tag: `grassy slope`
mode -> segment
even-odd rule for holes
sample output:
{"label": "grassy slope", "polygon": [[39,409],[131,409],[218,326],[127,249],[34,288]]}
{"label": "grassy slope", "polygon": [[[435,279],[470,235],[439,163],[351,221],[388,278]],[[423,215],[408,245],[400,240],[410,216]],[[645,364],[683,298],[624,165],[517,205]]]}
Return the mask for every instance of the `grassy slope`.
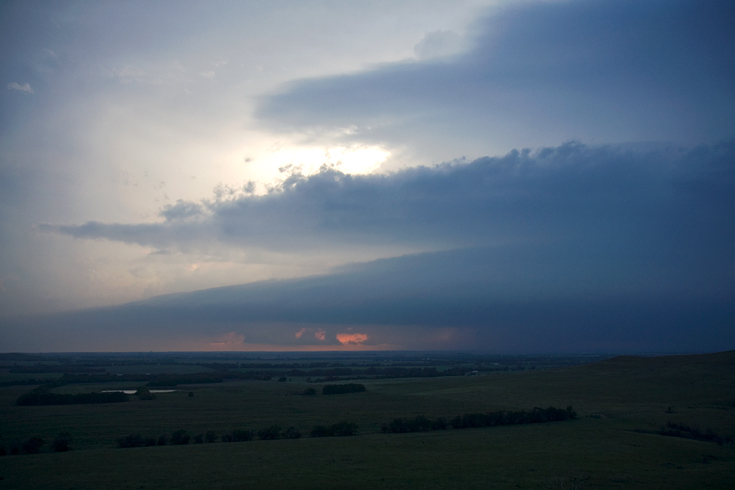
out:
{"label": "grassy slope", "polygon": [[[735,446],[659,436],[634,430],[655,431],[668,421],[709,428],[735,439],[735,352],[708,355],[652,358],[619,357],[591,365],[552,371],[496,374],[475,377],[374,381],[363,394],[308,397],[297,396],[307,385],[299,383],[253,382],[195,387],[193,399],[184,392],[160,396],[156,401],[92,406],[58,407],[13,407],[11,401],[28,387],[0,389],[0,416],[4,441],[37,433],[48,440],[63,429],[75,434],[75,446],[91,448],[63,454],[0,457],[0,488],[204,488],[240,488],[254,486],[269,488],[563,488],[571,488],[569,477],[586,478],[581,488],[735,488]],[[221,433],[234,427],[255,429],[273,423],[297,426],[306,431],[317,423],[331,423],[341,420],[357,421],[365,435],[348,438],[308,439],[112,450],[115,438],[134,431],[150,436],[184,427],[191,433],[215,430]],[[497,409],[529,409],[536,405],[564,407],[571,403],[580,414],[580,420],[553,424],[394,435],[376,434],[379,424],[394,417],[424,414],[431,417]]]}

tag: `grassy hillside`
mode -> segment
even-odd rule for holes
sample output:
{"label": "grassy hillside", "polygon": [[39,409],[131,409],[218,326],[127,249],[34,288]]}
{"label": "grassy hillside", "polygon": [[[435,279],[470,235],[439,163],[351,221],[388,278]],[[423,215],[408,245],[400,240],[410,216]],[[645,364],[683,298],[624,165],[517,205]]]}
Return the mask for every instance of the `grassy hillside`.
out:
{"label": "grassy hillside", "polygon": [[[97,405],[15,407],[15,398],[29,389],[26,385],[0,388],[0,444],[37,435],[50,442],[61,430],[74,435],[73,452],[0,457],[0,488],[245,488],[256,485],[268,488],[735,488],[735,445],[660,435],[660,430],[669,422],[735,439],[735,351],[695,356],[619,357],[587,365],[543,371],[504,372],[475,376],[361,381],[368,387],[365,393],[325,396],[301,396],[305,388],[322,386],[301,381],[242,381],[182,387],[175,393],[159,395],[156,400]],[[183,428],[192,434],[213,430],[221,434],[234,428],[256,430],[272,424],[297,427],[306,434],[315,424],[329,424],[345,420],[359,424],[361,435],[349,437],[314,438],[123,449],[114,448],[116,438],[133,433],[154,436]],[[380,434],[379,425],[394,418],[424,415],[430,418],[496,410],[519,410],[550,406],[573,406],[580,416],[577,420],[544,424],[397,434]],[[58,392],[80,391],[78,384],[59,387]],[[84,386],[82,390],[112,389],[108,385]]]}

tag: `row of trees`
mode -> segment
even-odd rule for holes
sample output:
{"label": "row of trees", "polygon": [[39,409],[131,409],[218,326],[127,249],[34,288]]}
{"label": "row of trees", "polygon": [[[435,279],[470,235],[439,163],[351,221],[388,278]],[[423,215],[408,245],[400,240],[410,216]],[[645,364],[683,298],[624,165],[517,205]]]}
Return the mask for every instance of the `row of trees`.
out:
{"label": "row of trees", "polygon": [[54,405],[85,404],[108,403],[124,402],[128,400],[128,396],[122,392],[102,393],[62,394],[48,392],[48,387],[42,386],[27,393],[19,397],[16,401],[16,405],[23,406]]}
{"label": "row of trees", "polygon": [[569,420],[576,418],[576,413],[571,406],[564,409],[559,409],[551,406],[545,409],[536,407],[531,411],[499,411],[483,413],[468,413],[455,417],[448,421],[445,417],[432,420],[420,415],[414,418],[397,418],[388,423],[381,424],[381,431],[385,433],[400,433],[447,429],[450,426],[455,429],[499,426],[506,425],[527,424]]}
{"label": "row of trees", "polygon": [[[43,385],[21,396],[16,400],[16,404],[20,406],[58,405],[80,404],[128,402],[128,395],[122,392],[69,394],[50,393],[50,389],[58,386],[58,382]],[[322,389],[322,395],[354,393],[367,391],[363,384],[349,383],[337,385],[325,385]],[[194,382],[195,378],[199,382],[216,382],[217,376],[209,377],[193,375],[193,377],[182,378],[175,380],[162,380],[148,383],[148,386],[166,386],[175,385],[180,382]],[[136,394],[140,400],[155,400],[155,396],[146,385],[137,390]],[[317,391],[310,387],[303,393],[307,395],[315,395]],[[190,391],[189,396],[194,396]]]}
{"label": "row of trees", "polygon": [[[8,449],[0,445],[0,456],[24,454],[36,454],[42,451],[44,444],[44,440],[36,435],[24,441],[16,441],[12,443]],[[65,452],[72,449],[70,445],[73,437],[67,432],[61,432],[54,440],[51,444],[51,450],[55,452]]]}
{"label": "row of trees", "polygon": [[686,438],[709,442],[714,442],[721,445],[727,442],[733,442],[730,438],[715,433],[710,429],[703,430],[695,426],[695,427],[688,426],[684,424],[668,422],[666,426],[661,428],[659,434],[666,436]]}
{"label": "row of trees", "polygon": [[[143,437],[139,434],[130,434],[117,440],[117,447],[124,448],[159,446],[170,444],[175,445],[185,445],[191,442],[196,444],[209,443],[216,443],[218,439],[222,442],[244,442],[254,440],[256,437],[261,440],[296,439],[303,437],[300,430],[292,426],[285,429],[278,425],[272,425],[256,431],[235,429],[220,436],[214,431],[210,431],[191,436],[183,429],[175,431],[170,437],[163,435],[156,437]],[[350,436],[358,433],[358,424],[347,422],[341,422],[330,426],[317,425],[310,432],[311,437]]]}
{"label": "row of trees", "polygon": [[324,437],[347,436],[351,436],[358,433],[358,427],[356,423],[342,422],[330,426],[318,425],[314,427],[310,433],[311,437]]}

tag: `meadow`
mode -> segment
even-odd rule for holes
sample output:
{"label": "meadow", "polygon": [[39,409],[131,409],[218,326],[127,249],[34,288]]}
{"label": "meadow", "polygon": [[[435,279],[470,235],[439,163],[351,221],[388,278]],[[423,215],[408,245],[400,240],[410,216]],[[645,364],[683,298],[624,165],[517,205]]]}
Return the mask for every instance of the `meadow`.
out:
{"label": "meadow", "polygon": [[[16,406],[16,399],[36,386],[11,384],[0,387],[0,447],[37,435],[46,442],[40,453],[0,456],[0,488],[301,488],[484,489],[495,488],[668,488],[672,489],[735,488],[735,351],[714,354],[658,357],[562,358],[451,356],[432,358],[418,356],[286,359],[170,358],[92,358],[67,360],[67,365],[94,373],[150,375],[232,372],[272,374],[258,379],[232,379],[200,384],[182,384],[147,401],[131,395],[128,402],[78,405]],[[560,422],[395,434],[381,432],[381,425],[399,417],[451,418],[466,413],[521,410],[573,406],[578,418]],[[220,436],[233,430],[257,431],[273,425],[296,428],[303,436],[297,439],[259,440],[130,448],[118,449],[116,440],[130,434],[156,438],[182,429],[192,436],[210,431]],[[37,371],[65,360],[4,358],[0,381],[18,382],[20,375],[39,378]],[[115,389],[135,389],[144,384],[135,380],[61,384],[50,390],[57,393],[84,393]],[[372,367],[436,368],[438,372],[466,375],[391,378],[366,376],[363,371]],[[357,423],[359,434],[347,437],[308,437],[312,427],[341,422]],[[351,368],[352,374],[314,383],[315,376],[288,376],[296,364],[302,373]],[[322,396],[325,383],[363,383],[366,392]],[[72,434],[71,452],[51,452],[50,443],[61,432]],[[718,440],[692,436],[713,433]],[[303,395],[308,388],[315,388],[317,395]],[[671,425],[697,431],[670,430]]]}

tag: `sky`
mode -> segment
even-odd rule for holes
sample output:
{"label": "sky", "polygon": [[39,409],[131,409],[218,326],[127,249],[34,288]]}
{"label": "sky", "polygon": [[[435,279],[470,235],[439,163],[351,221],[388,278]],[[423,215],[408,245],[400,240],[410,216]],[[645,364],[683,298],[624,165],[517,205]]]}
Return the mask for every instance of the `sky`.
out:
{"label": "sky", "polygon": [[501,353],[579,353],[700,352],[735,349],[735,37],[735,6],[729,1],[654,0],[460,1],[375,1],[351,2],[282,0],[270,2],[180,1],[82,2],[2,2],[0,14],[0,351],[343,350],[470,350]]}

